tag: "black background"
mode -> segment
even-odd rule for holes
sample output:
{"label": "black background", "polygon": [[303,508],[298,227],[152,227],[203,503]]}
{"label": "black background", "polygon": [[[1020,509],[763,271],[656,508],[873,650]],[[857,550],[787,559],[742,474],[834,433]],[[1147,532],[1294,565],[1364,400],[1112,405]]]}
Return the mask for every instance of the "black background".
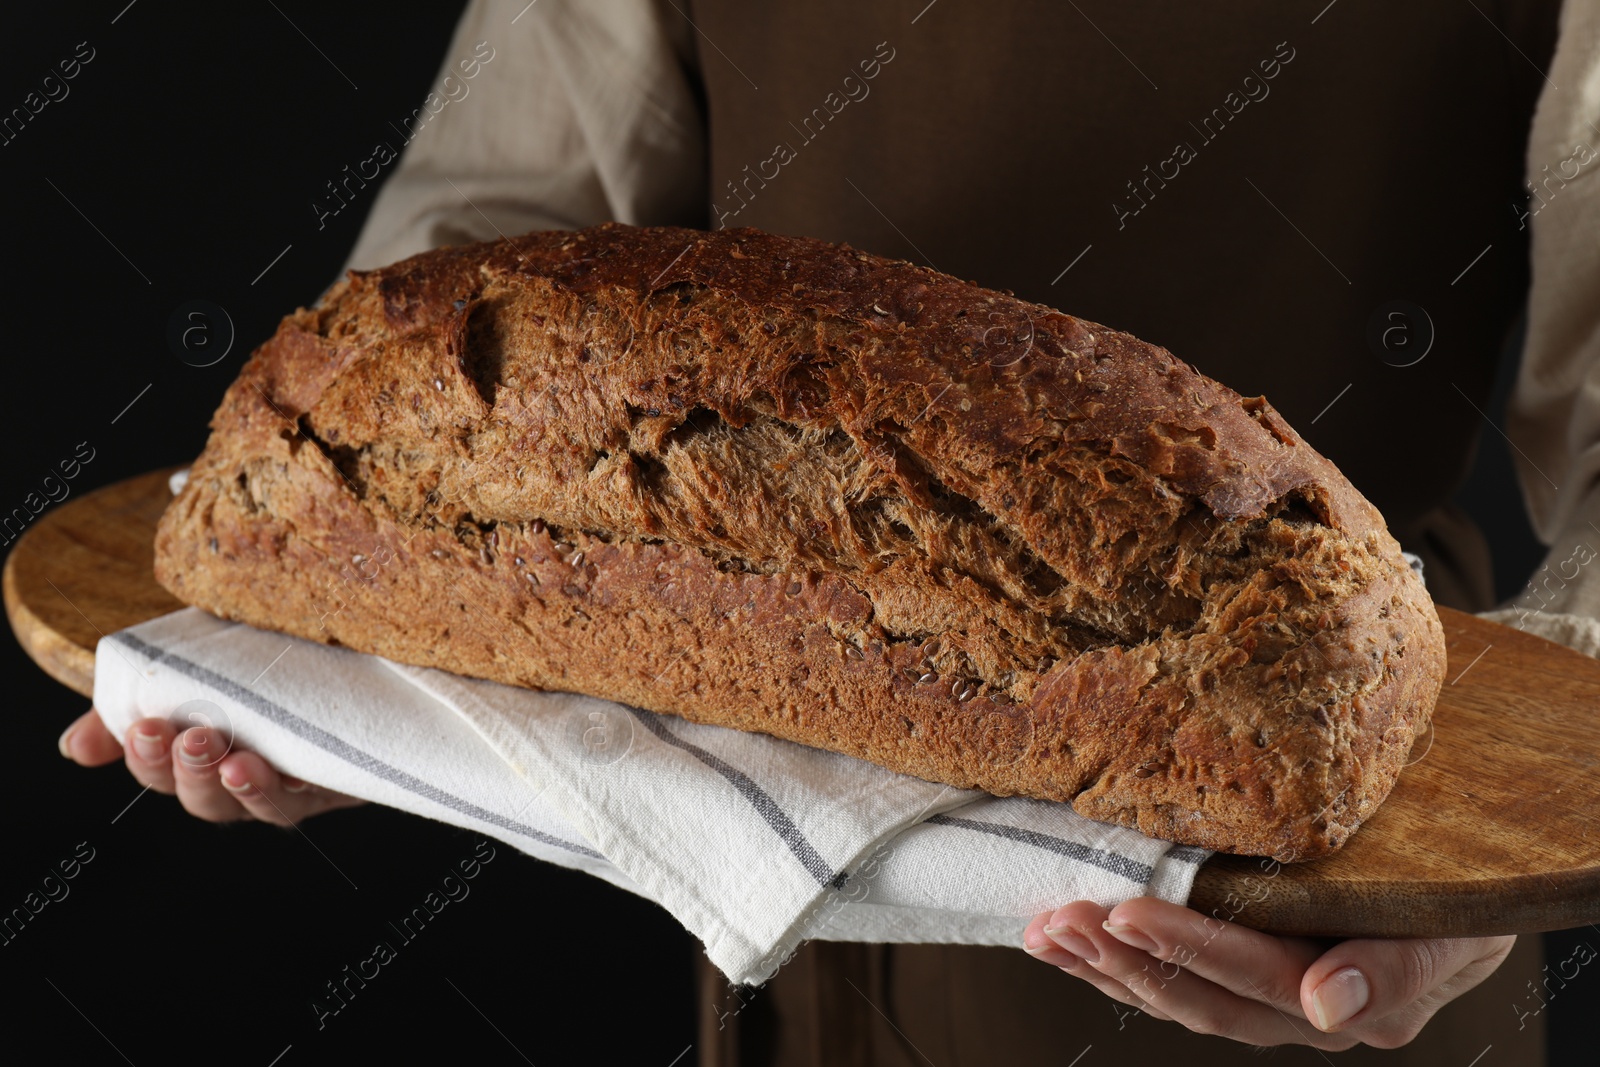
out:
{"label": "black background", "polygon": [[[48,904],[0,953],[5,1025],[0,1048],[49,1048],[53,1063],[121,1063],[149,1064],[227,1061],[265,1066],[292,1044],[279,1066],[373,1060],[499,1063],[626,1062],[664,1066],[693,1042],[692,939],[661,909],[589,877],[539,863],[506,847],[394,962],[319,1030],[310,1002],[347,964],[353,967],[463,858],[473,855],[478,836],[374,806],[322,816],[305,826],[310,838],[261,824],[213,826],[186,816],[172,798],[149,793],[111,825],[139,789],[120,766],[86,771],[59,758],[54,739],[88,702],[45,677],[8,635],[0,643],[3,696],[19,770],[1,785],[5,840],[0,908],[9,912],[85,840],[96,852],[59,903]],[[376,188],[319,232],[311,204],[347,163],[353,166],[418,105],[436,78],[460,5],[318,4],[280,0],[234,5],[137,3],[112,25],[126,1],[8,10],[0,42],[0,100],[6,113],[86,39],[97,55],[0,155],[6,234],[5,464],[0,465],[0,498],[10,510],[85,439],[97,451],[72,493],[193,458],[203,446],[208,418],[247,352],[294,306],[312,302],[341,269]],[[180,363],[165,343],[169,316],[194,298],[226,308],[239,337],[229,358],[202,370]],[[289,244],[294,247],[253,286],[251,281]],[[113,426],[111,422],[149,383],[152,387]]]}
{"label": "black background", "polygon": [[[502,846],[462,902],[452,906],[320,1031],[309,1003],[327,981],[368,955],[391,917],[408,912],[479,840],[472,834],[373,807],[319,817],[301,834],[258,825],[209,826],[185,815],[171,798],[148,794],[112,824],[139,789],[119,766],[88,772],[58,758],[54,739],[87,703],[46,677],[9,637],[0,642],[3,699],[19,769],[0,786],[5,835],[0,911],[10,911],[84,841],[96,851],[61,902],[49,904],[0,954],[8,1044],[45,1042],[60,1061],[178,1063],[220,1058],[259,1064],[325,1062],[388,1054],[409,1062],[435,1052],[480,1062],[630,1062],[665,1065],[693,1042],[692,939],[659,909],[588,877],[543,865]],[[9,11],[0,45],[0,115],[10,111],[85,40],[96,56],[0,155],[6,234],[4,437],[0,508],[8,512],[84,440],[96,456],[71,485],[74,493],[192,458],[203,447],[207,419],[244,357],[289,308],[310,302],[337,276],[375,191],[319,229],[311,201],[417,106],[435,78],[460,5],[251,3],[234,6],[110,2]],[[1538,561],[1502,437],[1488,430],[1460,501],[1481,521],[1495,549],[1498,595],[1516,594]],[[238,335],[229,357],[206,369],[184,365],[165,342],[172,312],[193,299],[225,308]],[[1551,1002],[1552,1062],[1574,1062],[1600,998],[1600,983],[1586,970]],[[1549,936],[1550,959],[1564,959],[1589,930]],[[1506,361],[1491,414],[1497,421],[1514,368]]]}

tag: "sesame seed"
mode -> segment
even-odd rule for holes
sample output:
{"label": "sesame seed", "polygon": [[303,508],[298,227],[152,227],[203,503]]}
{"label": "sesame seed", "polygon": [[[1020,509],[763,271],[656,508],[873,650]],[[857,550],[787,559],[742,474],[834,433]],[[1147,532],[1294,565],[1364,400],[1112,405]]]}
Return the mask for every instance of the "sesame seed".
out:
{"label": "sesame seed", "polygon": [[922,674],[918,680],[920,684],[929,684],[937,682],[938,678],[937,674],[929,672],[931,673]]}

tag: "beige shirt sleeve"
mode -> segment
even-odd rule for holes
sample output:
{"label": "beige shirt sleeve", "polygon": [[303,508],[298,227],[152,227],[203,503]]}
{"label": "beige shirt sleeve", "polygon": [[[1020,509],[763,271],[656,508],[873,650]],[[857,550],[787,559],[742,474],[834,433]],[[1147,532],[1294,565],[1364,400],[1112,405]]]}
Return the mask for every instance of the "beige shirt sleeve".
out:
{"label": "beige shirt sleeve", "polygon": [[473,0],[463,14],[430,95],[411,122],[395,126],[410,141],[379,194],[346,266],[367,270],[427,249],[544,229],[581,227],[611,220],[641,225],[703,224],[706,197],[704,121],[692,91],[693,29],[665,0]]}
{"label": "beige shirt sleeve", "polygon": [[1570,1],[1564,5],[1557,48],[1536,112],[1528,150],[1528,180],[1533,191],[1524,223],[1531,228],[1532,280],[1524,355],[1506,422],[1535,533],[1551,548],[1543,566],[1500,616],[1502,620],[1594,654],[1600,650],[1600,504],[1600,4]]}

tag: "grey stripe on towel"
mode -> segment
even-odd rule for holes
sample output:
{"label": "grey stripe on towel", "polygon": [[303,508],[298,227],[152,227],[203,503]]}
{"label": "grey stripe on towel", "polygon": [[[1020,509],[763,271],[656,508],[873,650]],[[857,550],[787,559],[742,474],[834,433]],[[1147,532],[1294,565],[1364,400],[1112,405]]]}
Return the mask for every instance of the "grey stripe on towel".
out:
{"label": "grey stripe on towel", "polygon": [[1083,844],[1035,831],[994,823],[938,814],[925,820],[930,823],[958,827],[988,834],[1037,847],[1082,862],[1097,866],[1142,885],[1147,885],[1154,873],[1153,868],[1122,855],[1092,848]]}
{"label": "grey stripe on towel", "polygon": [[762,788],[745,774],[715,755],[675,735],[655,715],[630,706],[628,710],[659,739],[694,756],[707,766],[724,776],[749,802],[793,853],[805,869],[824,887],[842,888],[848,876],[846,872],[835,873],[817,852],[793,821]]}
{"label": "grey stripe on towel", "polygon": [[123,631],[106,638],[155,662],[165,663],[187,676],[247,706],[265,718],[301,738],[367,772],[460,813],[555,847],[599,860],[606,860],[602,854],[585,846],[563,840],[459,798],[382,761],[232,680]]}

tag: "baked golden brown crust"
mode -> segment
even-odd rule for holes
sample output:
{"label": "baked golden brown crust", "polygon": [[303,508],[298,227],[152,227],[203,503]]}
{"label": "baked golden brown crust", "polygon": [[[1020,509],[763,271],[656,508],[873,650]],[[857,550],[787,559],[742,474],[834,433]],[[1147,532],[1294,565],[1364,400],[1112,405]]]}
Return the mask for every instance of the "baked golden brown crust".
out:
{"label": "baked golden brown crust", "polygon": [[609,226],[429,252],[380,271],[353,274],[254,353],[213,418],[211,439],[157,533],[157,577],[178,597],[225,617],[390,657],[524,686],[582,691],[701,721],[772,734],[952,785],[1072,802],[1083,814],[1207,848],[1306,860],[1335,850],[1388,793],[1437,696],[1444,669],[1443,634],[1431,602],[1372,506],[1261,399],[1246,399],[1136,338],[909,264],[815,241],[742,230],[713,232]]}

